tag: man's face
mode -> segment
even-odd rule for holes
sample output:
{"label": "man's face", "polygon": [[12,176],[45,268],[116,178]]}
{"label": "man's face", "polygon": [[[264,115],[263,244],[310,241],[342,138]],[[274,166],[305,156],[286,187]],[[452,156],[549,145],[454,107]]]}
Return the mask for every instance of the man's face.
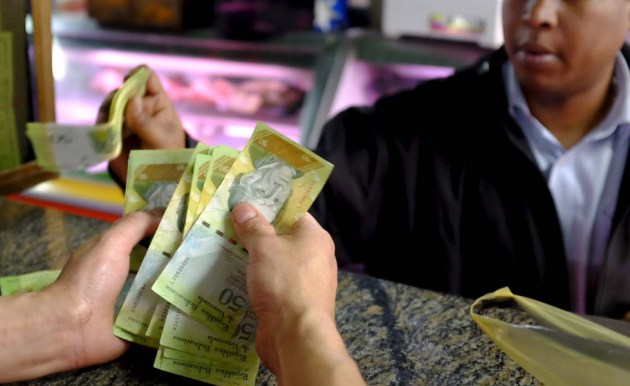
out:
{"label": "man's face", "polygon": [[630,25],[630,0],[503,0],[503,26],[506,50],[514,66],[516,75],[525,93],[542,93],[548,96],[566,96],[588,89],[594,85],[609,81],[613,66],[613,61],[625,38]]}
{"label": "man's face", "polygon": [[240,179],[240,181],[232,186],[229,199],[229,205],[231,209],[238,202],[247,202],[255,206],[268,221],[273,221],[280,210],[290,196],[292,188],[292,180],[295,175],[295,170],[289,166],[282,163],[278,163],[261,167],[255,171],[244,175]]}

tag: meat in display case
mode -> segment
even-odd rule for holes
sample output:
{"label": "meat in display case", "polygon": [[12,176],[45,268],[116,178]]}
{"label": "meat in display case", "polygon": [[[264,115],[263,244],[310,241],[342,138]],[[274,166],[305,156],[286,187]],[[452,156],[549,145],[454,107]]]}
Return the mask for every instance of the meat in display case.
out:
{"label": "meat in display case", "polygon": [[137,65],[146,64],[154,69],[175,106],[189,135],[198,141],[212,145],[224,144],[240,150],[245,144],[257,121],[263,121],[295,141],[300,141],[300,113],[306,95],[313,86],[313,70],[275,64],[231,61],[223,59],[128,51],[105,48],[91,48],[67,46],[55,46],[54,62],[57,120],[64,123],[88,124],[93,123],[100,104],[110,92],[121,85],[126,74]]}

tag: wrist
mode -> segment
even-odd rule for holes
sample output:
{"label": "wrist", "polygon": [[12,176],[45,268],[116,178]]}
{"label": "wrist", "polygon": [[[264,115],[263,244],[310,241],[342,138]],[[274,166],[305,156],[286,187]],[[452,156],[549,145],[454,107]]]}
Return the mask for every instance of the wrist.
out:
{"label": "wrist", "polygon": [[280,384],[298,384],[306,382],[308,384],[352,384],[352,382],[345,383],[341,380],[348,380],[347,376],[349,372],[361,378],[354,361],[349,354],[338,330],[333,316],[325,313],[314,313],[308,311],[292,319],[286,318],[274,343],[276,349],[277,367],[276,375]]}
{"label": "wrist", "polygon": [[85,366],[85,340],[83,334],[83,326],[90,317],[90,311],[86,304],[74,301],[73,296],[68,294],[67,290],[57,288],[58,283],[54,284],[41,292],[34,294],[41,297],[42,307],[42,323],[50,323],[49,335],[58,342],[59,351],[66,359],[62,370],[75,369]]}
{"label": "wrist", "polygon": [[59,299],[54,297],[49,291],[43,291],[4,298],[1,303],[3,309],[11,310],[11,314],[3,320],[3,325],[0,329],[0,382],[35,378],[48,374],[75,368],[80,361],[76,348],[80,346],[80,334],[77,329],[73,313],[61,306]]}

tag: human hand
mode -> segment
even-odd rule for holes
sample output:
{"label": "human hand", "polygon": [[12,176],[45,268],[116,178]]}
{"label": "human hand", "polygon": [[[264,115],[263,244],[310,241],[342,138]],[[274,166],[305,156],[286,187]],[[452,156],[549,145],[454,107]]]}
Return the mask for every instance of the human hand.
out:
{"label": "human hand", "polygon": [[[111,170],[121,182],[125,183],[129,156],[130,151],[136,149],[176,149],[185,147],[185,133],[177,113],[171,100],[164,90],[158,76],[152,70],[146,85],[146,91],[143,97],[135,96],[130,99],[125,109],[123,128],[123,147],[120,155],[109,164]],[[102,103],[98,113],[97,122],[103,122],[108,119],[110,106],[115,90]],[[137,66],[126,77],[128,77],[143,66]]]}
{"label": "human hand", "polygon": [[274,354],[275,338],[282,329],[296,323],[302,318],[311,317],[334,324],[335,299],[337,284],[337,267],[334,255],[334,245],[330,237],[308,213],[285,235],[277,235],[272,225],[250,204],[239,203],[232,210],[235,229],[239,239],[249,253],[250,259],[247,272],[247,285],[250,303],[259,321],[256,337],[257,352],[272,372],[276,368]]}
{"label": "human hand", "polygon": [[74,363],[69,368],[78,368],[110,361],[122,355],[128,347],[128,342],[122,340],[113,335],[114,306],[128,274],[131,250],[140,240],[154,233],[161,219],[162,209],[150,212],[134,212],[123,217],[104,233],[91,239],[76,249],[66,263],[57,281],[43,291],[51,298],[55,308],[72,318],[69,322],[75,333],[76,340],[73,344],[75,353]]}
{"label": "human hand", "polygon": [[308,213],[295,224],[287,234],[278,235],[267,219],[250,204],[239,203],[232,210],[232,220],[239,240],[248,251],[247,287],[250,303],[258,319],[258,327],[256,333],[256,349],[263,362],[276,376],[280,384],[347,384],[364,384],[355,363],[349,355],[337,330],[334,313],[337,284],[337,266],[334,254],[334,245],[330,236]]}
{"label": "human hand", "polygon": [[0,307],[3,311],[0,317],[0,383],[34,378],[49,374],[106,362],[120,356],[129,345],[112,334],[114,306],[128,273],[130,254],[134,245],[143,238],[154,233],[160,221],[158,213],[134,212],[123,217],[108,230],[79,247],[70,257],[57,280],[44,290],[20,295],[0,297]]}

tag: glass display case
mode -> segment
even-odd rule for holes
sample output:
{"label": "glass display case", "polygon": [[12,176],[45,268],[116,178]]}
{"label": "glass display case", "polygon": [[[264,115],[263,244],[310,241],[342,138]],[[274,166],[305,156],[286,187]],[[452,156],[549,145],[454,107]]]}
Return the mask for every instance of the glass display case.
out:
{"label": "glass display case", "polygon": [[102,47],[92,48],[65,46],[58,42],[55,57],[56,109],[58,122],[77,124],[93,124],[100,104],[110,92],[121,85],[126,74],[138,64],[146,64],[156,71],[166,92],[172,100],[189,135],[198,141],[211,145],[224,144],[240,150],[245,144],[257,121],[263,121],[295,141],[300,139],[300,114],[306,95],[313,85],[313,72],[307,69],[295,68],[274,64],[237,62],[220,59],[170,55],[157,53],[133,52]]}
{"label": "glass display case", "polygon": [[458,68],[472,63],[492,50],[470,43],[418,38],[410,39],[391,39],[370,32],[353,35],[340,44],[326,81],[322,86],[320,103],[316,106],[312,116],[312,121],[303,134],[302,142],[309,148],[314,148],[317,144],[322,128],[326,121],[336,114],[352,106],[364,106],[373,104],[378,98],[405,89],[409,89],[426,80],[449,76]]}
{"label": "glass display case", "polygon": [[[225,39],[206,29],[186,31],[180,33],[126,29],[113,29],[102,27],[81,12],[55,14],[52,21],[56,122],[64,124],[94,124],[100,105],[110,92],[121,86],[127,73],[139,64],[147,64],[158,74],[166,92],[174,103],[185,129],[193,139],[211,145],[224,144],[240,150],[244,146],[258,121],[262,121],[295,141],[301,141],[304,112],[319,99],[309,96],[316,82],[320,54],[334,43],[319,34],[306,32],[289,33],[262,41],[242,41]],[[63,172],[60,179],[43,183],[21,194],[20,198],[65,208],[75,207],[85,213],[108,217],[121,215],[124,196],[109,176],[104,163],[88,170],[76,172]]]}
{"label": "glass display case", "polygon": [[[53,18],[53,65],[57,122],[71,124],[90,124],[94,122],[100,105],[109,93],[121,85],[126,74],[137,65],[146,64],[155,70],[176,108],[189,135],[197,140],[211,145],[224,144],[240,150],[245,144],[258,121],[263,121],[290,138],[312,149],[316,146],[323,125],[330,117],[349,106],[370,104],[383,95],[407,88],[427,79],[449,75],[456,68],[470,63],[488,51],[472,44],[425,40],[392,40],[373,32],[350,31],[345,34],[328,35],[305,31],[284,34],[262,41],[246,41],[228,40],[215,35],[211,30],[195,30],[177,34],[103,28],[85,17],[73,15]],[[64,173],[60,181],[41,184],[26,192],[21,196],[118,215],[122,212],[123,194],[107,175],[104,164],[95,168],[77,173]]]}
{"label": "glass display case", "polygon": [[195,139],[210,145],[223,144],[239,149],[244,146],[257,121],[263,121],[290,138],[300,142],[301,120],[302,112],[308,108],[307,95],[313,89],[318,58],[324,46],[321,36],[313,34],[289,35],[261,42],[253,42],[222,39],[205,30],[175,34],[102,28],[90,19],[61,17],[53,21],[53,68],[55,79],[57,122],[82,124],[93,123],[100,104],[110,92],[122,84],[125,74],[140,64],[146,64],[156,71],[168,95],[173,101],[188,134]]}

